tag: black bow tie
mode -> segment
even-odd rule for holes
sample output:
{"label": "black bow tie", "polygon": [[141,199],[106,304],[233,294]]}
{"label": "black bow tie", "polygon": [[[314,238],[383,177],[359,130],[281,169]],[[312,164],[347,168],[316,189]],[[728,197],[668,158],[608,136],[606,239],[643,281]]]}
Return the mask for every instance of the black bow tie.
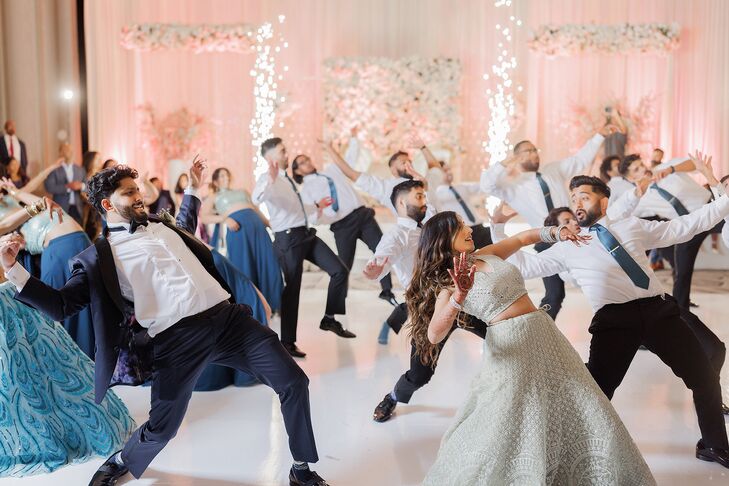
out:
{"label": "black bow tie", "polygon": [[[139,226],[144,226],[145,228],[148,224],[148,221],[140,222],[135,220],[131,220],[130,225],[128,232],[133,235]],[[114,227],[108,227],[109,232],[114,232],[125,231],[125,228],[122,226],[118,226]]]}

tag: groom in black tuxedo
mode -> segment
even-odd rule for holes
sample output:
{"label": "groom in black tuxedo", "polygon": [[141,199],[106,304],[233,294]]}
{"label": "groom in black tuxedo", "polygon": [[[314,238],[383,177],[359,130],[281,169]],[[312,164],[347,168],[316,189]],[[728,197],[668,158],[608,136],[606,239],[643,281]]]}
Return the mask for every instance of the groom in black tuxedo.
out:
{"label": "groom in black tuxedo", "polygon": [[275,390],[279,397],[294,464],[289,474],[290,485],[326,486],[326,482],[307,466],[318,459],[310,415],[307,377],[281,345],[275,332],[257,322],[251,315],[251,307],[232,303],[230,290],[215,268],[212,255],[205,245],[194,237],[200,201],[193,193],[200,186],[206,165],[196,159],[190,172],[191,189],[184,197],[175,225],[169,221],[148,215],[136,182],[137,172],[124,165],[100,171],[88,181],[86,190],[90,204],[106,217],[109,229],[98,242],[71,260],[72,276],[61,289],[55,289],[30,276],[15,261],[20,242],[13,238],[5,239],[0,245],[0,258],[7,277],[18,289],[17,299],[40,310],[54,320],[64,320],[90,305],[97,345],[95,372],[96,402],[100,403],[109,387],[119,383],[138,384],[151,377],[151,408],[148,421],[135,431],[122,450],[111,456],[93,476],[90,486],[114,485],[127,471],[139,478],[154,458],[176,434],[184,416],[197,378],[210,362],[250,373]]}

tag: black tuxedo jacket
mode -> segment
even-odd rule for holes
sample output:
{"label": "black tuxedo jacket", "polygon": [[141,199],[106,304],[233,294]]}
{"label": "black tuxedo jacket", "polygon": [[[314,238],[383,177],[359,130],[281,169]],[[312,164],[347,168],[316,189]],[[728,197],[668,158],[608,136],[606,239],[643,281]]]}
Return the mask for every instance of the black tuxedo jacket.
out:
{"label": "black tuxedo jacket", "polygon": [[[24,142],[22,140],[18,139],[20,147],[20,154],[14,154],[15,158],[19,161],[23,170],[27,172],[27,166],[28,164],[26,147]],[[3,164],[7,165],[10,159],[9,150],[5,142],[4,134],[0,136],[0,160]]]}
{"label": "black tuxedo jacket", "polygon": [[[97,404],[102,401],[108,388],[116,384],[139,384],[144,380],[135,375],[118,377],[126,372],[127,362],[130,358],[147,371],[151,371],[151,360],[140,356],[149,356],[151,345],[147,340],[132,339],[133,332],[130,321],[133,306],[124,300],[121,293],[115,264],[108,240],[102,236],[92,245],[71,260],[72,275],[62,288],[54,289],[33,276],[14,298],[37,309],[57,322],[74,315],[90,305],[96,342],[95,373],[95,397]],[[185,195],[175,224],[150,215],[149,221],[163,223],[175,231],[213,277],[232,295],[232,291],[216,269],[211,251],[194,236],[200,204],[198,197]],[[130,341],[140,344],[135,346]]]}

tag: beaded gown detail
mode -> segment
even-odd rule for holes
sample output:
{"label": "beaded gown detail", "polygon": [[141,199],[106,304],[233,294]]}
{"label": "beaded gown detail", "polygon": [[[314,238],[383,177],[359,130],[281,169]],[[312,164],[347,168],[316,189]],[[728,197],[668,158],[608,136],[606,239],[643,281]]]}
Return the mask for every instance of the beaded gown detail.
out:
{"label": "beaded gown detail", "polygon": [[[648,467],[618,415],[589,373],[581,358],[545,312],[537,311],[501,321],[490,327],[485,337],[481,369],[473,379],[468,397],[442,440],[437,457],[423,484],[432,486],[523,485],[635,486],[656,484]],[[490,321],[526,293],[522,276],[515,267],[495,256],[481,257],[490,269],[476,273],[475,282],[464,303],[464,311],[486,322]]]}
{"label": "beaded gown detail", "polygon": [[126,407],[111,390],[100,404],[95,404],[93,385],[93,363],[76,345],[61,325],[48,319],[33,309],[13,299],[15,288],[9,281],[0,285],[0,476],[22,476],[51,472],[64,465],[83,462],[97,456],[107,456],[120,448],[136,426]]}

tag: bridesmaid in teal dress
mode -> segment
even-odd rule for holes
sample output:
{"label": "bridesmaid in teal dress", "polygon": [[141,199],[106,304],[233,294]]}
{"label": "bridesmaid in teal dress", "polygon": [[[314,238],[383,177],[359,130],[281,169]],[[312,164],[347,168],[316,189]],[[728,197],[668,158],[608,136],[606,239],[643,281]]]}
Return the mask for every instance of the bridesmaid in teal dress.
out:
{"label": "bridesmaid in teal dress", "polygon": [[231,190],[231,172],[225,168],[217,168],[212,175],[211,193],[202,204],[200,219],[205,224],[217,224],[211,245],[218,246],[219,241],[220,225],[225,224],[227,228],[226,239],[227,257],[262,293],[274,312],[280,309],[283,286],[283,279],[278,260],[274,252],[272,241],[266,229],[268,221],[252,202],[249,193],[243,190]]}
{"label": "bridesmaid in teal dress", "polygon": [[123,403],[113,392],[109,392],[100,405],[95,404],[93,388],[93,363],[77,346],[61,326],[14,299],[15,288],[9,281],[0,285],[0,476],[22,476],[51,472],[62,466],[86,461],[96,456],[107,456],[120,448],[136,426]]}
{"label": "bridesmaid in teal dress", "polygon": [[[81,226],[69,216],[64,214],[63,222],[51,217],[49,211],[45,211],[24,223],[19,229],[26,242],[26,251],[32,255],[41,255],[39,278],[45,283],[56,288],[62,287],[71,275],[69,260],[92,244]],[[93,359],[95,351],[95,343],[91,320],[90,309],[85,309],[75,316],[64,320],[63,326],[72,338],[87,355]],[[16,214],[25,212],[17,201],[32,205],[41,198],[27,192],[16,190],[9,180],[3,179],[0,185],[10,196],[3,196],[0,205],[0,219]]]}

